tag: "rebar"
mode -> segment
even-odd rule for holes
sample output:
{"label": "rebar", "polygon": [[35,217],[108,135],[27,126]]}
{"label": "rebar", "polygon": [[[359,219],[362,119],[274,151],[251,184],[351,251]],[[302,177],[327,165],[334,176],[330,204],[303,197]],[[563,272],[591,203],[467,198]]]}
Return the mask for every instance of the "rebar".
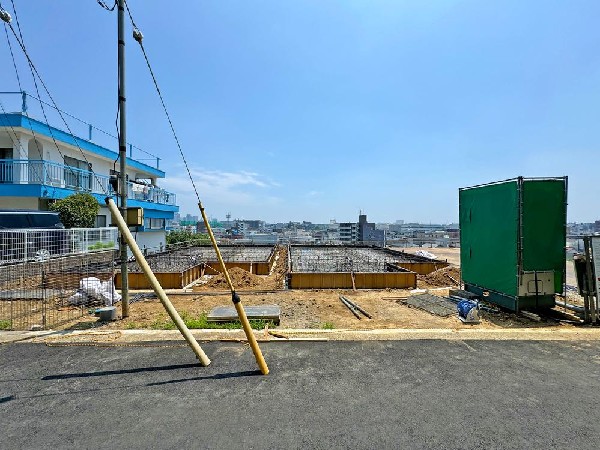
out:
{"label": "rebar", "polygon": [[379,248],[367,247],[331,246],[291,246],[290,257],[292,272],[324,273],[347,272],[365,272],[369,273],[386,272],[386,263],[399,262],[418,262],[422,259],[413,258],[408,254],[390,252]]}

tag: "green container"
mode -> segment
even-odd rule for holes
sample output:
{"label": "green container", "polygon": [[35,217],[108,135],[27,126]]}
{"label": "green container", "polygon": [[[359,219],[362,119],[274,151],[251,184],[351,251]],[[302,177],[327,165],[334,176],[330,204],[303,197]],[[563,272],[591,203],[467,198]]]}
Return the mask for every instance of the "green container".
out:
{"label": "green container", "polygon": [[516,311],[554,306],[555,294],[562,293],[565,279],[566,261],[565,251],[566,237],[567,177],[553,178],[520,178],[466,188],[459,189],[459,208],[461,255],[461,275],[467,291],[486,296],[487,300],[509,309]]}

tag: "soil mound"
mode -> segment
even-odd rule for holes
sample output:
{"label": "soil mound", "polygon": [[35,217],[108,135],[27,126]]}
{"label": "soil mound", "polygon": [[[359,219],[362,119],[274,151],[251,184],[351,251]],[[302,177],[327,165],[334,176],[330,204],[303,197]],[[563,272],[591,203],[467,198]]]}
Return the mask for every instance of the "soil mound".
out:
{"label": "soil mound", "polygon": [[452,267],[448,266],[450,267],[443,268],[426,275],[419,275],[418,279],[421,283],[419,284],[424,284],[430,287],[438,287],[457,286],[460,281],[460,269],[457,267]]}
{"label": "soil mound", "polygon": [[[237,267],[232,267],[228,272],[235,288],[250,288],[262,285],[264,281],[261,277],[250,273],[249,272]],[[229,288],[224,274],[220,273],[214,276],[211,280],[206,283],[206,287],[222,289],[220,288]]]}

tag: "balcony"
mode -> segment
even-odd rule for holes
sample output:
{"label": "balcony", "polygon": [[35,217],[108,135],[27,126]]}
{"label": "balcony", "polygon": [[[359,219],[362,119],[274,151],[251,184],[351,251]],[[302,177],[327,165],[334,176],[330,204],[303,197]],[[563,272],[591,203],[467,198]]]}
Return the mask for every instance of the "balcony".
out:
{"label": "balcony", "polygon": [[[101,175],[85,170],[53,162],[40,160],[0,160],[0,185],[39,185],[101,195],[115,195],[110,185],[108,176]],[[149,186],[128,182],[127,187],[128,199],[164,205],[176,206],[176,195],[155,186]]]}

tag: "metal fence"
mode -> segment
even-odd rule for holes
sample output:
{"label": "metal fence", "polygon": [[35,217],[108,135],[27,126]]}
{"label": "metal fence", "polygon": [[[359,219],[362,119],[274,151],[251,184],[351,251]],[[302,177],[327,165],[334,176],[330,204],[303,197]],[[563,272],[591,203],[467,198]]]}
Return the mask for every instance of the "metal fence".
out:
{"label": "metal fence", "polygon": [[113,227],[106,228],[83,228],[61,229],[36,229],[0,230],[0,266],[8,264],[22,263],[27,261],[36,262],[41,262],[58,257],[98,251],[114,250],[118,249],[118,229]]}
{"label": "metal fence", "polygon": [[105,306],[105,300],[91,296],[82,296],[82,279],[84,289],[91,280],[98,284],[107,283],[111,286],[114,274],[114,262],[117,252],[113,250],[100,250],[93,252],[57,257],[41,261],[30,261],[0,266],[0,330],[38,330],[49,329],[65,326],[87,314],[90,308]]}
{"label": "metal fence", "polygon": [[[20,160],[6,159],[0,161],[0,184],[39,184],[45,186],[71,189],[77,191],[100,194],[113,193],[112,188],[109,183],[109,177],[83,169],[56,162],[40,160]],[[176,205],[176,194],[155,186],[146,185],[127,181],[127,192],[128,198],[137,200],[169,205]]]}

